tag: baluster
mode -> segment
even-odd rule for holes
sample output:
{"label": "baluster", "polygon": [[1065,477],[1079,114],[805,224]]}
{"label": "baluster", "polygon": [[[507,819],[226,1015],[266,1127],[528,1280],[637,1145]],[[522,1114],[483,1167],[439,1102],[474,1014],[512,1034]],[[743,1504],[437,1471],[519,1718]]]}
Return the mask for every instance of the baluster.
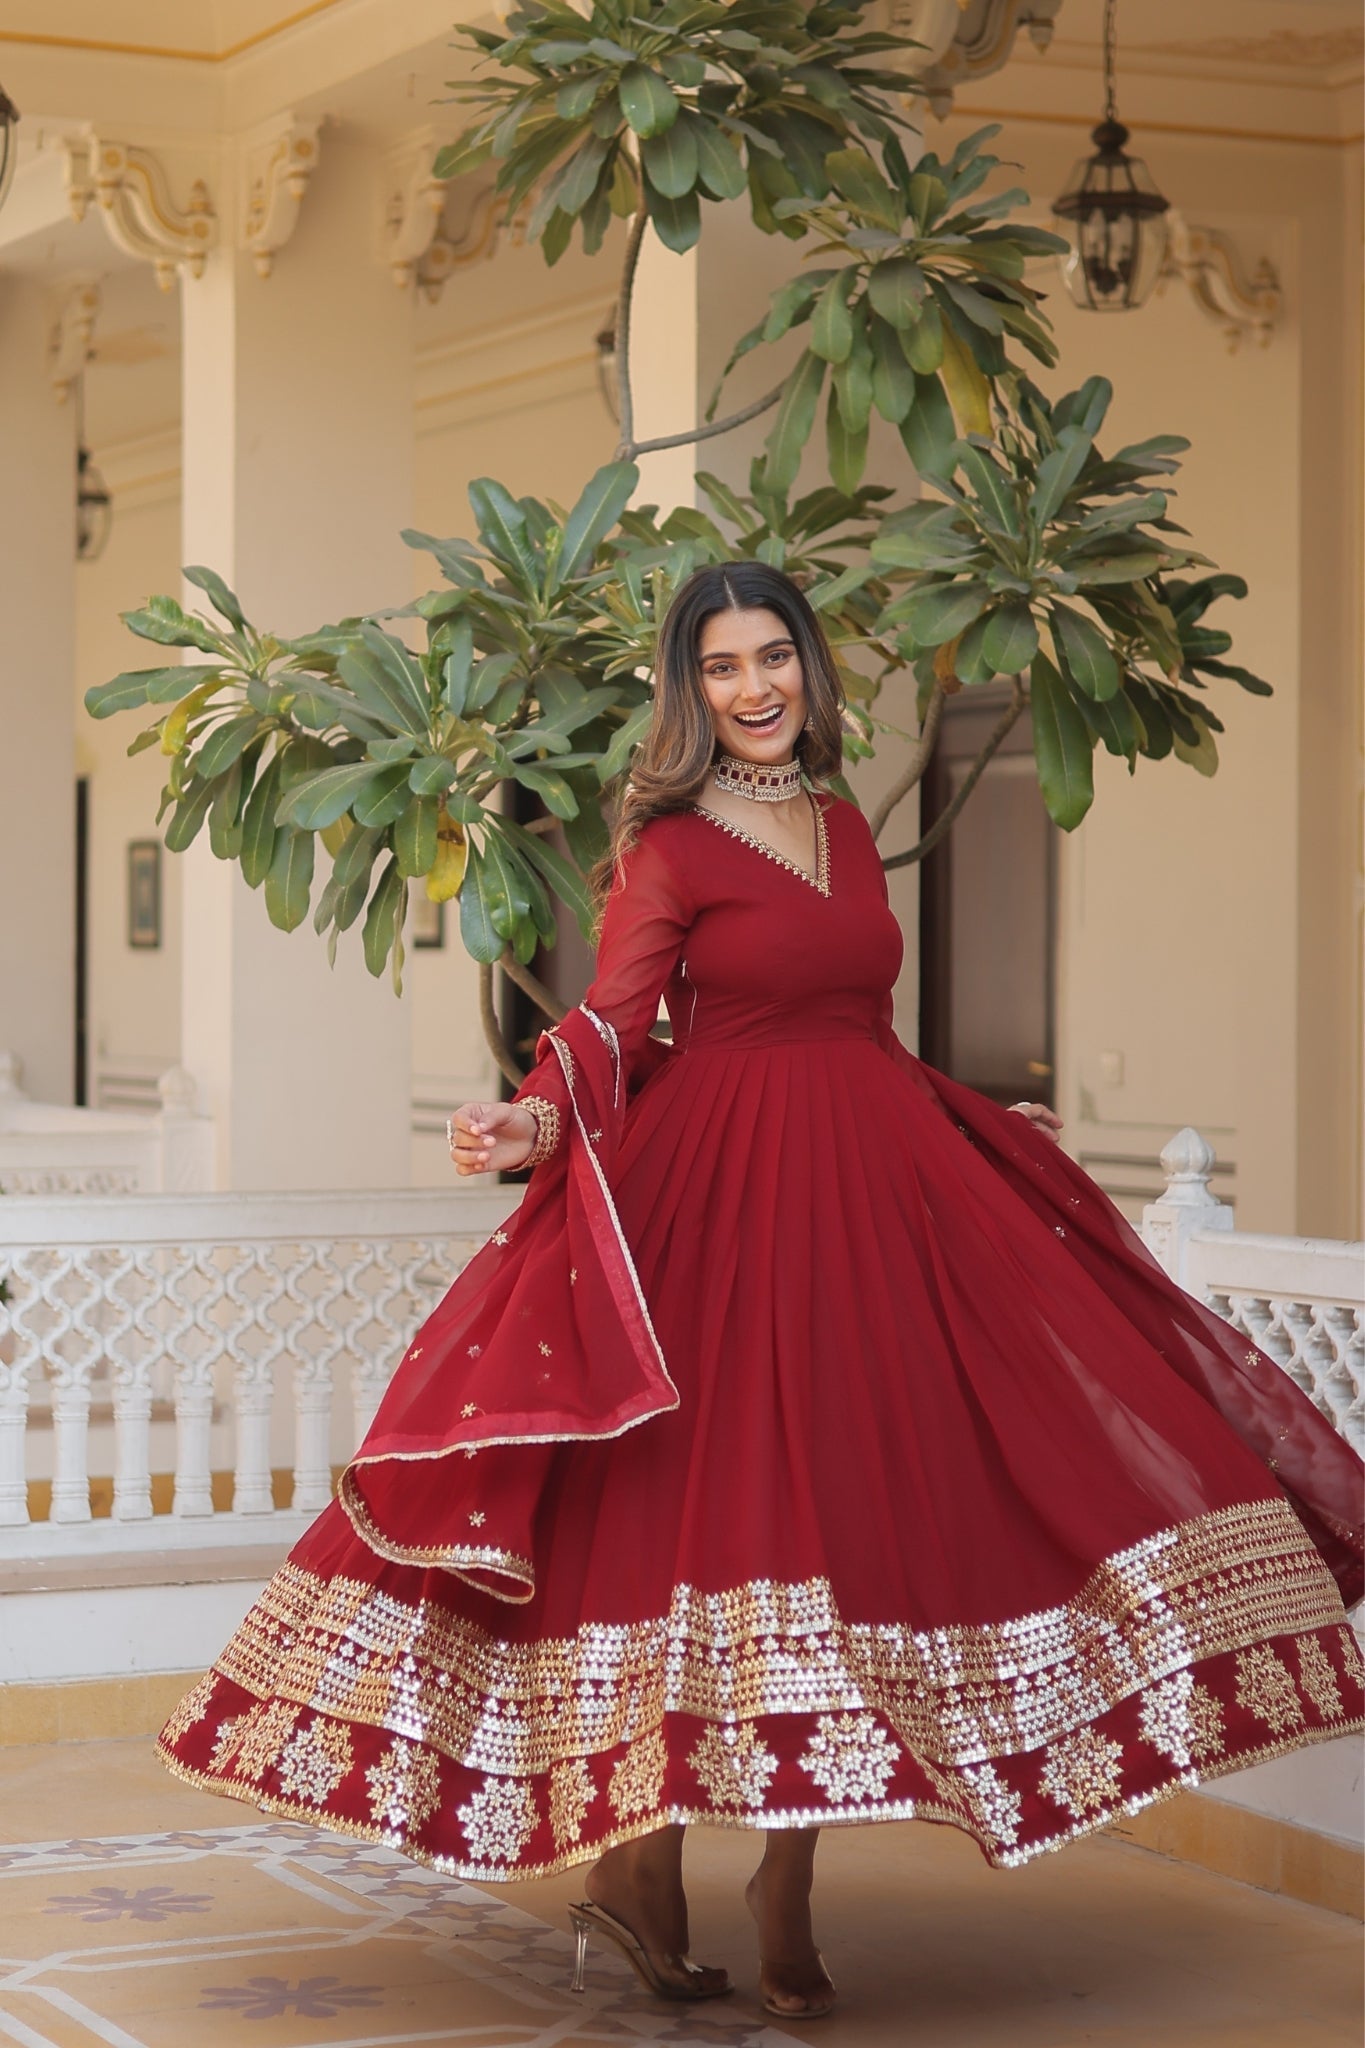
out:
{"label": "baluster", "polygon": [[84,1523],[91,1519],[88,1467],[88,1421],[91,1396],[90,1377],[94,1361],[87,1359],[73,1365],[61,1360],[53,1362],[51,1406],[53,1433],[53,1476],[49,1519],[56,1524]]}
{"label": "baluster", "polygon": [[149,1359],[134,1361],[123,1358],[114,1364],[112,1395],[115,1437],[115,1465],[112,1519],[123,1522],[151,1519],[150,1422],[153,1400]]}
{"label": "baluster", "polygon": [[274,1386],[274,1356],[269,1355],[240,1361],[232,1374],[236,1450],[232,1509],[233,1515],[262,1515],[274,1511],[271,1468],[271,1422]]}
{"label": "baluster", "polygon": [[203,1353],[197,1357],[176,1359],[175,1377],[176,1461],[172,1515],[181,1518],[210,1516],[213,1512],[211,1476],[211,1430],[214,1402],[211,1355]]}
{"label": "baluster", "polygon": [[328,1358],[297,1359],[294,1370],[295,1446],[292,1507],[297,1510],[318,1511],[327,1505],[331,1497],[331,1462],[330,1458],[332,1375]]}
{"label": "baluster", "polygon": [[24,1526],[29,1521],[26,1472],[26,1427],[29,1398],[28,1379],[31,1357],[26,1350],[15,1363],[0,1362],[0,1527]]}

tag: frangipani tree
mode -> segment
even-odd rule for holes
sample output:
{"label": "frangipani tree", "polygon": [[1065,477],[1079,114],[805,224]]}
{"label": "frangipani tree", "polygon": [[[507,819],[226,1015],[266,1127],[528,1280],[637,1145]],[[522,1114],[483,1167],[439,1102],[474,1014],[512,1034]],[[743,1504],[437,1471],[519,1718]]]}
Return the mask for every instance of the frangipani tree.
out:
{"label": "frangipani tree", "polygon": [[[165,843],[179,851],[206,828],[217,856],[237,861],[275,924],[293,930],[310,914],[331,945],[358,924],[368,966],[400,983],[409,881],[458,906],[462,942],[480,966],[484,1024],[504,1072],[519,1071],[495,1024],[494,965],[558,1015],[530,963],[556,936],[556,899],[592,932],[585,873],[607,842],[601,806],[649,721],[654,633],[675,587],[698,563],[750,554],[796,575],[825,622],[849,695],[847,751],[904,750],[872,825],[878,834],[928,768],[948,694],[1006,677],[1010,701],[947,812],[887,867],[918,861],[948,828],[1010,726],[1031,706],[1041,797],[1062,828],[1075,828],[1093,800],[1093,750],[1217,767],[1209,678],[1263,693],[1268,686],[1226,659],[1231,640],[1203,623],[1211,602],[1246,589],[1189,549],[1167,506],[1184,441],[1167,435],[1104,456],[1097,444],[1111,393],[1098,377],[1051,404],[1010,350],[1052,368],[1057,351],[1026,264],[1061,245],[1014,219],[1025,193],[992,190],[991,128],[965,139],[946,162],[915,147],[906,112],[907,77],[886,62],[902,39],[865,30],[861,5],[557,0],[510,10],[505,32],[460,31],[487,69],[455,89],[477,116],[438,168],[452,177],[493,162],[500,200],[554,263],[577,230],[592,253],[616,214],[626,222],[614,327],[620,443],[572,508],[512,494],[492,478],[470,484],[477,541],[404,536],[435,557],[444,582],[401,612],[345,619],[289,640],[256,626],[210,568],[185,570],[211,607],[197,614],[162,596],[124,617],[133,631],[190,658],[120,676],[87,695],[94,716],[147,705],[155,714],[130,751],[158,745],[167,760]],[[707,204],[738,200],[762,232],[789,237],[807,259],[729,361],[803,330],[800,354],[753,405],[663,440],[636,438],[629,336],[639,250],[649,230],[678,252],[697,241]],[[772,422],[744,494],[700,472],[707,510],[633,505],[640,454],[725,433],[765,413]],[[895,483],[864,481],[872,414],[896,426],[909,458]],[[799,467],[821,421],[830,483],[794,497]],[[915,731],[883,715],[888,679],[914,674]],[[507,785],[531,791],[545,815],[524,826],[508,810]],[[314,900],[319,839],[332,862]],[[568,859],[548,841],[562,823]]]}

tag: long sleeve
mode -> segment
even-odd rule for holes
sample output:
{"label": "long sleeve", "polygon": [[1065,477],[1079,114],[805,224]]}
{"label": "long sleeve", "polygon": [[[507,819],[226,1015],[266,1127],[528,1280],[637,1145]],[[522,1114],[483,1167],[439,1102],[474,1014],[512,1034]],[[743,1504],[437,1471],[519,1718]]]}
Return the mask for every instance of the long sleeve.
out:
{"label": "long sleeve", "polygon": [[[595,977],[582,1002],[616,1030],[628,1089],[638,1085],[651,1069],[650,1033],[657,1017],[660,999],[677,963],[695,911],[685,883],[646,827],[626,858],[622,872],[612,888],[603,913]],[[541,1044],[542,1057],[511,1099],[530,1108],[541,1131],[532,1163],[550,1157],[562,1141],[567,1091],[558,1059],[549,1045]]]}

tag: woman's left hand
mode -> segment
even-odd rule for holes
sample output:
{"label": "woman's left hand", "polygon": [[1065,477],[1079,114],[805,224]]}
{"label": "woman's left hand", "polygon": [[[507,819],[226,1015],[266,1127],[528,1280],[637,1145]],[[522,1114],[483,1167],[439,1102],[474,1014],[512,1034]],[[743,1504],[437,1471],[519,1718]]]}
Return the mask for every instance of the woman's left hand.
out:
{"label": "woman's left hand", "polygon": [[1052,1138],[1054,1142],[1059,1142],[1059,1134],[1063,1126],[1063,1120],[1053,1109],[1039,1103],[1021,1102],[1010,1106],[1010,1112],[1025,1115],[1034,1126]]}

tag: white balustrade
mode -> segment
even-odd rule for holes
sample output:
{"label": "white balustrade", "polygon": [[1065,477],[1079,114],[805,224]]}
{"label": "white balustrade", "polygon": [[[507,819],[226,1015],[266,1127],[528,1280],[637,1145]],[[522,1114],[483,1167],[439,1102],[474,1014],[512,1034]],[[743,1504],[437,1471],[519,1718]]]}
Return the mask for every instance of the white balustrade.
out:
{"label": "white balustrade", "polygon": [[[0,1207],[0,1558],[260,1541],[264,1524],[289,1536],[330,1498],[333,1463],[349,1454],[368,1426],[388,1379],[416,1329],[465,1264],[516,1204],[517,1190],[445,1192],[27,1199]],[[91,1521],[89,1452],[92,1393],[107,1386],[111,1411],[113,1496],[110,1520]],[[174,1416],[174,1489],[170,1515],[152,1515],[154,1413],[170,1403]],[[47,1522],[29,1521],[30,1452],[40,1423],[51,1429],[51,1505]],[[288,1509],[275,1509],[272,1486],[282,1437],[292,1450],[292,1499]],[[231,1508],[214,1509],[215,1447],[232,1459]],[[278,1406],[290,1401],[293,1429],[284,1429]]]}
{"label": "white balustrade", "polygon": [[38,1197],[68,1195],[109,1196],[212,1189],[215,1175],[215,1138],[212,1120],[197,1113],[197,1083],[183,1068],[171,1068],[157,1081],[157,1113],[79,1108],[31,1101],[21,1086],[21,1063],[13,1053],[0,1051],[0,1197]]}
{"label": "white balustrade", "polygon": [[1209,1181],[1216,1159],[1212,1146],[1188,1126],[1172,1138],[1160,1156],[1167,1180],[1166,1194],[1143,1210],[1143,1239],[1171,1277],[1249,1338],[1278,1363],[1355,1448],[1365,1454],[1365,1243],[1272,1236],[1234,1231],[1231,1210],[1210,1192]]}

